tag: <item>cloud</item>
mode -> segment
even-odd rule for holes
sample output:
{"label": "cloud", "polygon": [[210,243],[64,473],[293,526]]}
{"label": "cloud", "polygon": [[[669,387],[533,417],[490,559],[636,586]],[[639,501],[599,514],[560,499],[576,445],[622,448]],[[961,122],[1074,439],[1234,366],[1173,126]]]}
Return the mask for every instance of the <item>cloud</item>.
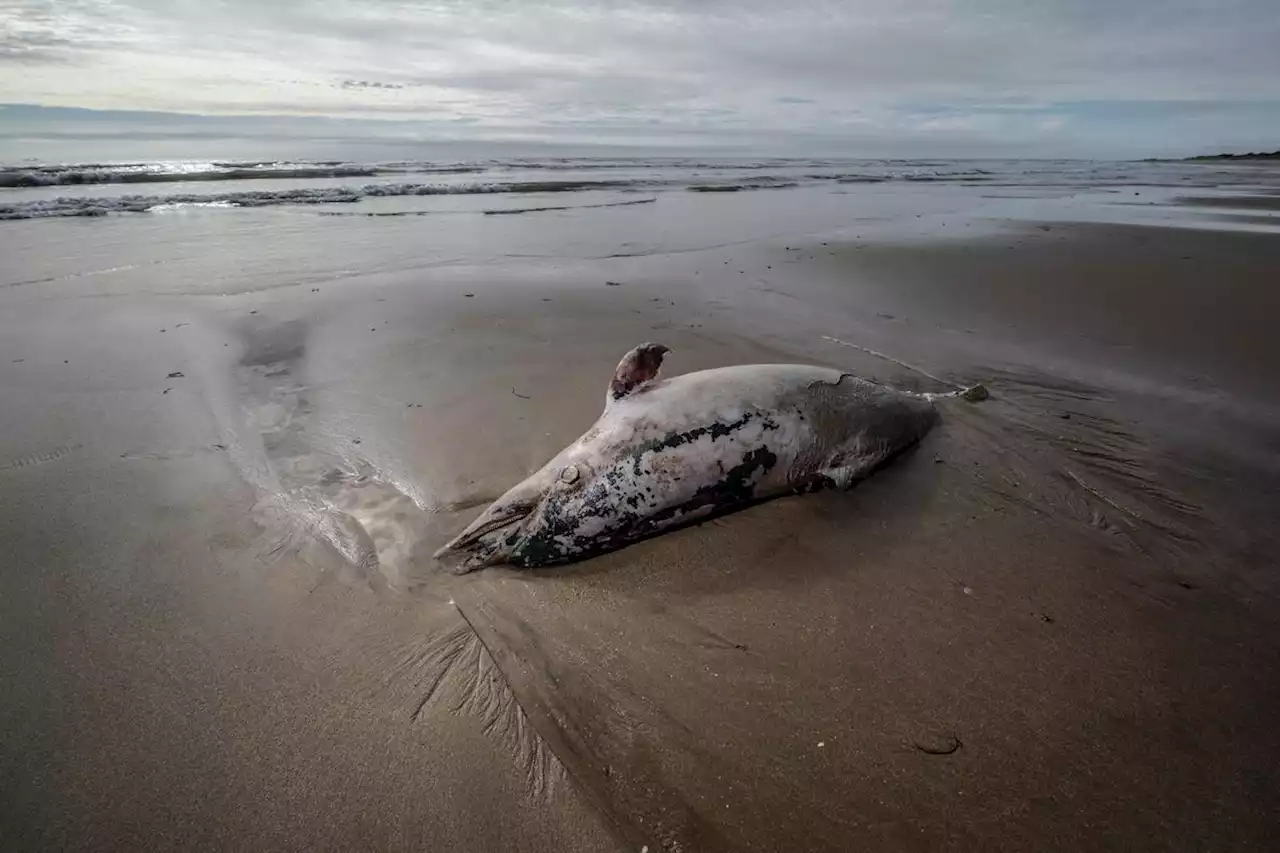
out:
{"label": "cloud", "polygon": [[[0,0],[0,101],[94,108],[230,114],[259,113],[466,123],[478,134],[556,135],[567,125],[613,137],[630,128],[652,137],[655,127],[682,141],[700,135],[711,145],[750,134],[762,144],[884,145],[902,140],[997,153],[1089,153],[1171,144],[1154,133],[1196,133],[1178,144],[1222,146],[1280,132],[1280,19],[1273,0],[1065,0],[1047,4],[1014,0],[813,0],[782,5],[774,0],[342,0],[222,0]],[[1196,119],[1207,104],[1231,104],[1215,129]],[[1161,118],[1126,116],[1154,103]],[[1116,103],[1116,112],[1071,105]],[[1128,126],[1154,136],[1129,136],[1116,130]],[[1271,105],[1271,120],[1249,104]]]}
{"label": "cloud", "polygon": [[404,84],[373,81],[344,80],[339,84],[340,88],[349,89],[384,89],[393,90],[406,88]]}

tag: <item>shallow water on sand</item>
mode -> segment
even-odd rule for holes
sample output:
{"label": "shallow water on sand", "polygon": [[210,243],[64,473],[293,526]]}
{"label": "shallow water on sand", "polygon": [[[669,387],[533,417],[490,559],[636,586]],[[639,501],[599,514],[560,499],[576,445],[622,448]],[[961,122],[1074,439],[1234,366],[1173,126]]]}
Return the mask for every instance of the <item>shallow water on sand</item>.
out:
{"label": "shallow water on sand", "polygon": [[[560,197],[432,199],[440,216],[321,216],[310,209],[203,209],[0,224],[0,388],[0,533],[6,546],[4,668],[15,676],[4,719],[4,797],[26,846],[315,848],[794,850],[1264,845],[1279,784],[1276,580],[1271,512],[1280,494],[1280,358],[1265,323],[1279,306],[1270,282],[1280,251],[1273,233],[1227,233],[1211,207],[1177,204],[1178,188],[989,188],[906,181],[727,193],[660,192],[650,204],[485,217],[482,205],[556,206]],[[647,338],[671,346],[670,372],[762,361],[821,363],[921,391],[983,381],[991,401],[943,403],[943,423],[912,453],[850,492],[782,499],[561,570],[448,575],[429,555],[487,503],[579,435],[598,415],[605,384],[620,354]],[[626,193],[586,191],[572,202],[611,203]]]}

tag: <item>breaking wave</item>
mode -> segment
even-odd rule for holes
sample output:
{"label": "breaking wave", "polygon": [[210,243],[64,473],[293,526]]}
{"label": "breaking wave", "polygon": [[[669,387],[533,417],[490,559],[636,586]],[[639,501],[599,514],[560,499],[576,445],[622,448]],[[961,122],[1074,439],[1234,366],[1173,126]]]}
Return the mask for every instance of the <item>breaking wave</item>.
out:
{"label": "breaking wave", "polygon": [[358,202],[366,198],[513,193],[552,193],[625,188],[635,186],[637,181],[537,181],[448,184],[405,183],[371,184],[359,187],[320,187],[280,190],[261,190],[205,194],[129,195],[110,197],[63,197],[33,200],[0,206],[0,220],[13,220],[58,217],[91,217],[117,213],[142,213],[178,205],[195,205],[233,207],[260,207],[282,205],[320,205]]}
{"label": "breaking wave", "polygon": [[747,190],[770,189],[786,189],[798,186],[798,182],[791,180],[769,179],[763,180],[740,182],[730,182],[711,184],[697,184],[689,186],[688,190],[695,192],[707,193],[722,192],[737,192]]}
{"label": "breaking wave", "polygon": [[117,184],[226,181],[258,179],[305,179],[367,177],[412,173],[474,173],[484,171],[484,167],[475,165],[390,164],[362,165],[328,161],[311,163],[277,162],[248,162],[93,164],[42,166],[23,168],[0,168],[0,188]]}

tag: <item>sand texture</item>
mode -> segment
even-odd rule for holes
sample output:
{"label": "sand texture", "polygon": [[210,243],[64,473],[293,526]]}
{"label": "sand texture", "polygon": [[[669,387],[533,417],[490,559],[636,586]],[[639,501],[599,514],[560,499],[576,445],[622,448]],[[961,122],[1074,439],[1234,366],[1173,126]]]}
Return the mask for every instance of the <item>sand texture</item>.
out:
{"label": "sand texture", "polygon": [[[352,273],[320,276],[288,266],[289,247],[325,242],[283,216],[217,211],[237,248],[194,274],[189,257],[211,258],[212,218],[173,218],[154,250],[130,243],[125,218],[8,223],[0,235],[16,270],[0,294],[0,674],[0,824],[6,850],[852,851],[857,850],[1264,850],[1274,843],[1280,804],[1280,591],[1275,517],[1280,501],[1280,239],[1275,234],[1097,223],[935,220],[933,234],[863,234],[859,222],[833,217],[827,230],[609,257],[574,251],[577,223],[554,212],[473,220],[543,234],[544,255],[417,269],[380,267],[384,253],[351,249]],[[943,421],[917,449],[851,491],[785,498],[563,569],[448,575],[429,555],[502,491],[531,472],[594,421],[617,358],[645,339],[669,345],[669,373],[764,360],[824,364],[921,391],[982,381],[993,399],[941,403]],[[794,203],[705,193],[605,211],[614,229],[667,216],[666,228]],[[434,219],[361,223],[406,243]],[[43,266],[121,267],[128,250],[134,271],[38,277]]]}

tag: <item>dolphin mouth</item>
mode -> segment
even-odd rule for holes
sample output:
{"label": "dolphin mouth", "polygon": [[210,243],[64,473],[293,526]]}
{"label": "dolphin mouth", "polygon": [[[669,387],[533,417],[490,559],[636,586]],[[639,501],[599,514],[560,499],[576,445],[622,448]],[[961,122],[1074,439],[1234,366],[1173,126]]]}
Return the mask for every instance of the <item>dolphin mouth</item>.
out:
{"label": "dolphin mouth", "polygon": [[535,507],[535,503],[521,504],[492,508],[484,513],[458,535],[435,552],[434,558],[452,566],[455,573],[463,573],[505,562],[510,555],[514,538],[511,534],[529,517]]}

